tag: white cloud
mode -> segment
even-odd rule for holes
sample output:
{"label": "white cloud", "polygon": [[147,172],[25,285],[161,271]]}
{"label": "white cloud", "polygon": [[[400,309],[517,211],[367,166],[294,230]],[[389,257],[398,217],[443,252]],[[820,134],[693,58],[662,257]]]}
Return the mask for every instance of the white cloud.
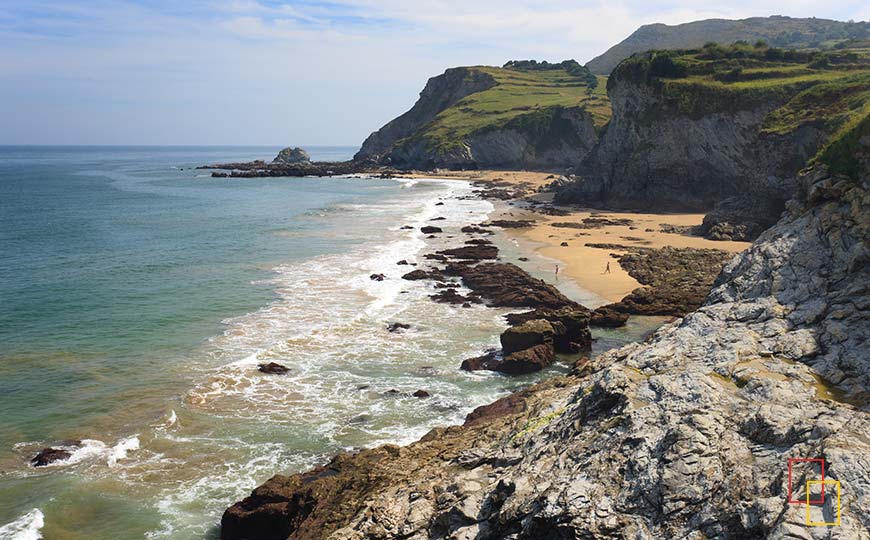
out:
{"label": "white cloud", "polygon": [[194,0],[180,3],[161,0],[145,5],[128,0],[99,0],[88,5],[46,0],[7,1],[0,18],[0,143],[136,143],[291,144],[359,143],[370,131],[410,107],[427,78],[453,65],[494,64],[520,58],[589,60],[642,25],[653,22],[677,23],[712,17],[738,18],[770,14],[865,19],[870,15],[864,2],[834,0],[822,6],[810,1],[739,0],[718,6],[685,0],[672,0],[655,5],[639,0],[577,2],[564,0],[358,0],[259,2],[252,0]]}

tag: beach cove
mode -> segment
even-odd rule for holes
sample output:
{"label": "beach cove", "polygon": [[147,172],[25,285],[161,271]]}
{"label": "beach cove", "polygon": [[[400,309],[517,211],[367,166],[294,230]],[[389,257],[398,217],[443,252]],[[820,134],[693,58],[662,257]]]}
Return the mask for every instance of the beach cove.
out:
{"label": "beach cove", "polygon": [[[38,533],[49,538],[202,538],[214,534],[222,509],[276,472],[297,472],[318,464],[341,450],[415,441],[431,428],[462,422],[468,412],[533,382],[570,369],[571,357],[540,373],[516,377],[459,371],[459,363],[497,345],[509,309],[433,303],[433,285],[401,279],[425,254],[462,245],[461,227],[496,219],[512,207],[479,198],[468,181],[455,179],[214,179],[193,169],[196,164],[226,155],[226,149],[126,149],[8,151],[3,157],[5,186],[38,196],[47,209],[34,220],[18,219],[3,242],[41,246],[40,258],[7,262],[18,279],[4,287],[3,395],[10,420],[0,432],[0,530],[19,539]],[[600,300],[566,276],[556,281],[550,257],[538,254],[510,229],[493,228],[490,237],[505,258],[579,302],[594,306]],[[664,319],[640,317],[624,328],[597,330],[596,351],[639,339]],[[47,245],[39,231],[61,224],[80,235],[82,244]],[[27,462],[46,445],[66,448],[71,457],[34,470]],[[259,373],[258,364],[277,362],[291,369],[284,377]],[[54,193],[82,201],[76,206],[52,205]],[[435,224],[445,232],[429,239],[419,228]],[[273,151],[238,149],[241,159]],[[397,321],[411,328],[393,333],[386,328]],[[421,389],[431,397],[413,397]]]}

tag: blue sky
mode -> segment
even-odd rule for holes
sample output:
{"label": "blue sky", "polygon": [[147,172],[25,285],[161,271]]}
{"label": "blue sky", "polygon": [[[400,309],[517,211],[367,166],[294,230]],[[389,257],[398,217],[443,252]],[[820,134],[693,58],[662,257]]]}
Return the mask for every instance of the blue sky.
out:
{"label": "blue sky", "polygon": [[69,2],[47,0],[0,0],[0,144],[259,144],[282,145],[359,144],[368,133],[411,106],[428,78],[454,65],[501,64],[510,59],[531,58],[556,61],[572,57],[583,63],[628,35],[640,25],[655,22],[673,24],[711,17],[737,18],[775,14],[861,20],[870,20],[870,2],[862,1],[738,0],[713,6],[708,2],[687,1],[453,0],[337,0],[332,2],[263,0],[108,0]]}

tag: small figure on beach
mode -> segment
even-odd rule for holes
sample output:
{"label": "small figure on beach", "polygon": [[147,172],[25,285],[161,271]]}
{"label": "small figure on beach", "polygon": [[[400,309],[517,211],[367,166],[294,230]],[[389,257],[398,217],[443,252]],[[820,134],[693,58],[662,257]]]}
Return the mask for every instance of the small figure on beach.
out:
{"label": "small figure on beach", "polygon": [[559,265],[557,263],[555,266],[555,276],[558,280],[559,269]]}
{"label": "small figure on beach", "polygon": [[610,262],[608,261],[606,264],[606,268],[604,273],[606,274],[610,274],[611,272]]}

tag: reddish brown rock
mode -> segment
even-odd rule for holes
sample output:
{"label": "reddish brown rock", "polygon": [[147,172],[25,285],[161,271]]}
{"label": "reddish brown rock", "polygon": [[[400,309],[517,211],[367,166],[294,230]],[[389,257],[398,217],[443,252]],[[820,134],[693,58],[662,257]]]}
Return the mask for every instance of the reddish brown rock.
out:
{"label": "reddish brown rock", "polygon": [[494,259],[498,257],[498,247],[491,245],[470,245],[466,246],[439,251],[436,253],[458,259],[479,260]]}
{"label": "reddish brown rock", "polygon": [[261,364],[258,365],[258,370],[262,373],[266,374],[281,375],[288,373],[290,369],[280,364],[273,362]]}

